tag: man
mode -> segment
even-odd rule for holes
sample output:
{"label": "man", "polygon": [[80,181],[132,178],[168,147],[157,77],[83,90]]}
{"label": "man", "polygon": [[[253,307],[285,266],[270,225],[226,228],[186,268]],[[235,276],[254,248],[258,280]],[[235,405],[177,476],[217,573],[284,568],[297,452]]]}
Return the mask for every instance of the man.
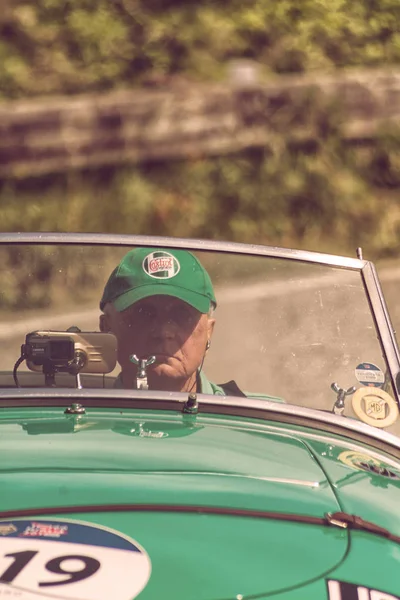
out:
{"label": "man", "polygon": [[118,361],[122,369],[115,386],[125,388],[135,388],[138,368],[131,359],[134,355],[143,360],[155,355],[155,362],[147,368],[148,389],[169,391],[194,392],[223,395],[229,394],[244,395],[233,382],[221,386],[209,382],[202,371],[203,362],[210,345],[215,323],[214,310],[217,304],[209,275],[196,257],[190,252],[178,249],[136,248],[128,252],[112,273],[105,287],[100,304],[103,313],[100,317],[100,330],[114,333],[118,342]]}

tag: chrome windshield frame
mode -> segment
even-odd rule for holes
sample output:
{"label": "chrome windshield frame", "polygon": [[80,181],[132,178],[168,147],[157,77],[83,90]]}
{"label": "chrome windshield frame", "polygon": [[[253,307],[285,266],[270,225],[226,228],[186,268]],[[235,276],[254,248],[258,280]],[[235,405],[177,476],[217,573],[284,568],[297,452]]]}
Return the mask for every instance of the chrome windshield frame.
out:
{"label": "chrome windshield frame", "polygon": [[[72,245],[130,247],[134,246],[165,247],[185,249],[195,251],[209,251],[228,254],[233,253],[244,255],[278,258],[345,269],[359,272],[375,324],[381,348],[390,372],[394,393],[399,404],[399,392],[396,386],[396,378],[400,377],[400,355],[394,331],[375,267],[370,261],[361,259],[308,251],[224,241],[164,237],[158,236],[128,235],[97,233],[65,233],[35,232],[29,233],[21,232],[19,233],[0,233],[0,245]],[[5,390],[0,390],[0,398],[6,398]]]}
{"label": "chrome windshield frame", "polygon": [[60,244],[71,245],[128,246],[149,246],[177,248],[198,251],[210,251],[224,253],[234,253],[246,255],[254,255],[287,259],[354,270],[360,270],[369,262],[361,259],[302,250],[290,249],[261,245],[246,244],[237,242],[163,237],[158,236],[126,235],[95,233],[61,233],[37,232],[35,233],[0,233],[0,244],[34,244],[51,245]]}
{"label": "chrome windshield frame", "polygon": [[374,319],[376,329],[379,334],[378,339],[381,345],[382,353],[383,353],[390,372],[393,390],[398,403],[400,402],[399,391],[397,388],[396,381],[400,372],[400,355],[394,330],[375,266],[372,262],[367,262],[361,271],[361,275],[364,286],[371,309],[371,313]]}

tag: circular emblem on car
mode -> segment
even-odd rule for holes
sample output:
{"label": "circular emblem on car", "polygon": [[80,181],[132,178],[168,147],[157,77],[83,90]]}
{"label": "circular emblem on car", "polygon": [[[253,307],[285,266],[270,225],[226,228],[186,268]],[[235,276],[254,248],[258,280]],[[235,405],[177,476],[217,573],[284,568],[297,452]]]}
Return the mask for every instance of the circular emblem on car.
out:
{"label": "circular emblem on car", "polygon": [[341,452],[338,456],[339,461],[348,466],[356,469],[378,475],[394,480],[400,480],[400,473],[380,461],[369,455],[354,451],[348,451],[350,450]]}
{"label": "circular emblem on car", "polygon": [[355,414],[364,422],[375,427],[383,428],[391,425],[395,422],[399,415],[399,410],[396,402],[388,393],[381,389],[368,387],[362,387],[355,392],[352,398],[352,404]]}
{"label": "circular emblem on car", "polygon": [[147,255],[144,259],[142,264],[144,272],[151,277],[158,279],[169,279],[175,277],[180,270],[180,264],[176,257],[171,254],[164,251],[156,251]]}

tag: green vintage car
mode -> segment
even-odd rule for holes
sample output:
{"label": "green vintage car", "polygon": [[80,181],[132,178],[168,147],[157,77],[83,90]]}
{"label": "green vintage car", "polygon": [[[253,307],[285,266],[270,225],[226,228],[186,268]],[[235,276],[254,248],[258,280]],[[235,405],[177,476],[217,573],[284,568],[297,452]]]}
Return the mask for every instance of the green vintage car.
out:
{"label": "green vintage car", "polygon": [[[399,350],[375,269],[358,251],[357,259],[270,247],[208,241],[113,235],[108,234],[0,234],[1,276],[0,301],[0,437],[1,459],[0,492],[0,599],[153,600],[236,600],[274,598],[281,600],[392,600],[400,597],[400,487]],[[109,274],[135,249],[143,253],[142,267],[152,277],[174,278],[182,266],[179,252],[189,251],[209,274],[217,304],[213,337],[195,374],[196,387],[181,391],[151,388],[158,357],[129,355],[135,377],[127,387],[120,375],[121,349],[114,331],[99,331],[100,302]],[[138,331],[128,330],[134,341]]]}

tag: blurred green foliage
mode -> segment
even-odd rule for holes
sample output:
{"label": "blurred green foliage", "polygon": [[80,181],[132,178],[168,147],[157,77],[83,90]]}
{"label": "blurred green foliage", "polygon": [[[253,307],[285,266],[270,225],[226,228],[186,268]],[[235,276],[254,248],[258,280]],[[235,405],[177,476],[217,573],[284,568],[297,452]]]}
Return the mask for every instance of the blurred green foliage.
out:
{"label": "blurred green foliage", "polygon": [[333,132],[326,140],[307,150],[294,148],[283,142],[272,149],[251,149],[236,155],[207,158],[190,161],[103,169],[99,171],[61,175],[18,182],[3,182],[0,192],[3,231],[70,231],[165,235],[227,240],[294,247],[325,252],[355,254],[356,247],[363,246],[366,258],[375,259],[398,254],[400,234],[400,206],[397,195],[400,175],[397,152],[400,135],[383,135],[374,148],[358,150],[349,147]]}
{"label": "blurred green foliage", "polygon": [[[232,240],[355,254],[355,248],[362,245],[368,258],[388,257],[399,252],[400,214],[397,192],[400,186],[400,132],[384,130],[373,148],[351,148],[343,141],[336,113],[316,106],[315,119],[320,125],[320,137],[308,148],[292,146],[282,132],[275,136],[272,147],[224,157],[200,158],[182,162],[102,169],[97,172],[78,172],[26,180],[0,182],[1,227],[3,231],[79,231],[156,234]],[[383,67],[400,64],[400,2],[396,0],[283,0],[274,3],[269,0],[200,0],[196,3],[172,0],[39,0],[3,0],[0,22],[0,94],[5,99],[54,94],[68,94],[140,86],[178,75],[203,82],[224,79],[229,59],[248,58],[260,62],[264,76],[279,73],[327,72],[350,66]],[[311,106],[299,107],[298,120]]]}
{"label": "blurred green foliage", "polygon": [[400,63],[400,3],[396,0],[284,0],[275,3],[270,0],[200,0],[195,3],[172,0],[38,0],[34,3],[28,0],[3,0],[0,15],[0,93],[5,99],[42,94],[66,94],[140,85],[149,77],[178,74],[202,80],[218,79],[223,77],[227,60],[234,58],[252,58],[261,63],[266,73],[289,73],[331,69],[348,66],[379,66]]}
{"label": "blurred green foliage", "polygon": [[0,297],[0,311],[30,311],[43,308],[57,308],[62,310],[69,306],[73,307],[98,304],[104,284],[109,274],[120,260],[124,250],[99,247],[65,246],[55,245],[41,246],[19,245],[11,246],[5,245],[0,247],[1,280]]}

